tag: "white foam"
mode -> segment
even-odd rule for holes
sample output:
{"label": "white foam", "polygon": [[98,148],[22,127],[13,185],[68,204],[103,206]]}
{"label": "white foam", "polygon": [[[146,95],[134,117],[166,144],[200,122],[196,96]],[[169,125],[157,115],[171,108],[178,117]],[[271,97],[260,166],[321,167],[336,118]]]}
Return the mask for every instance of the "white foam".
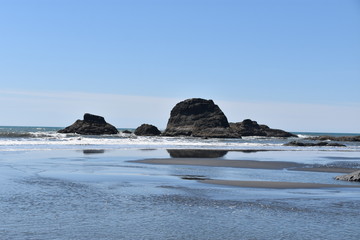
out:
{"label": "white foam", "polygon": [[[89,147],[107,149],[142,148],[173,148],[216,149],[240,150],[243,149],[247,150],[251,149],[286,150],[299,150],[299,148],[294,147],[282,146],[290,140],[288,139],[256,137],[245,137],[242,139],[207,139],[187,137],[150,137],[136,136],[132,134],[128,134],[120,133],[116,135],[94,136],[87,136],[75,134],[64,134],[53,132],[32,132],[32,137],[16,138],[0,138],[0,151],[34,150],[35,149],[41,150],[62,149],[84,149]],[[360,151],[360,145],[350,145],[346,148],[325,147],[321,147],[321,150],[352,151]],[[310,148],[301,148],[309,150]]]}

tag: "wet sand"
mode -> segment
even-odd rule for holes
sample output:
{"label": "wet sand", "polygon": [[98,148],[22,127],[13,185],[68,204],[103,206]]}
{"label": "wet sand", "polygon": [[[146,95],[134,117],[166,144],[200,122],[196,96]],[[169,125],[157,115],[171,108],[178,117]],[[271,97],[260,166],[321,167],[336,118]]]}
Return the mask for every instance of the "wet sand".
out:
{"label": "wet sand", "polygon": [[323,167],[303,167],[292,169],[293,170],[298,171],[302,171],[319,172],[323,172],[340,173],[350,173],[356,171],[356,169],[350,168],[331,167],[330,167],[325,166]]}
{"label": "wet sand", "polygon": [[149,159],[133,161],[135,162],[153,164],[177,165],[188,165],[199,166],[222,167],[244,168],[265,169],[271,169],[276,170],[292,168],[299,168],[305,166],[302,164],[292,162],[272,161],[266,161],[244,160],[225,160],[221,159],[201,158],[166,158],[162,159]]}
{"label": "wet sand", "polygon": [[132,161],[135,162],[152,164],[175,165],[188,165],[199,166],[222,167],[245,168],[260,169],[264,169],[281,170],[283,169],[299,171],[324,172],[339,173],[350,173],[355,171],[357,169],[350,168],[346,168],[323,166],[313,166],[299,163],[282,161],[267,161],[245,160],[230,160],[207,158],[166,158],[162,159],[149,159]]}
{"label": "wet sand", "polygon": [[[197,166],[220,167],[246,168],[257,169],[261,169],[282,170],[284,169],[298,171],[325,172],[336,173],[349,173],[355,171],[356,169],[322,166],[314,166],[291,162],[279,161],[267,161],[245,160],[230,160],[206,158],[166,158],[162,159],[149,159],[132,161],[134,162],[152,164],[175,165],[188,165]],[[289,182],[256,181],[221,180],[215,179],[204,179],[198,181],[202,183],[224,185],[241,187],[254,188],[290,189],[301,189],[308,188],[306,189],[321,188],[360,188],[360,185],[327,184],[315,183]]]}
{"label": "wet sand", "polygon": [[199,182],[210,184],[233,186],[251,188],[260,188],[283,189],[306,189],[329,188],[360,188],[360,185],[353,185],[331,184],[326,184],[312,183],[290,182],[283,182],[261,181],[246,181],[224,180],[220,180],[211,179],[207,180],[202,180]]}

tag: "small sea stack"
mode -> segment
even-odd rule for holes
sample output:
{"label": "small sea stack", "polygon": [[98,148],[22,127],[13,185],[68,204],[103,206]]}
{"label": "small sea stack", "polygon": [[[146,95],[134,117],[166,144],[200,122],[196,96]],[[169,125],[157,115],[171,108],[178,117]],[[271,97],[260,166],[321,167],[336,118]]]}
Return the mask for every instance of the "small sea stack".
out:
{"label": "small sea stack", "polygon": [[157,136],[161,134],[160,130],[155,126],[150,124],[143,124],[137,128],[134,133],[135,135],[140,136]]}
{"label": "small sea stack", "polygon": [[84,135],[97,135],[112,134],[116,134],[119,132],[118,131],[114,126],[110,124],[105,121],[104,117],[91,114],[85,112],[83,120],[76,120],[73,124],[69,126],[64,129],[58,131],[58,133],[74,133]]}

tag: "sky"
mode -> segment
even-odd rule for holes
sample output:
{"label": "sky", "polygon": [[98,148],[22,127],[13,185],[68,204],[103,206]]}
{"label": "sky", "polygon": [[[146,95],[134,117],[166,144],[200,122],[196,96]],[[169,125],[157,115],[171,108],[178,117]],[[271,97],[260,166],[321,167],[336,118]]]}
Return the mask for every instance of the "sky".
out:
{"label": "sky", "polygon": [[100,0],[0,0],[0,125],[39,126],[68,126],[88,112],[104,116],[106,121],[120,128],[135,128],[143,123],[153,124],[164,130],[173,106],[180,101],[195,97],[211,99],[222,109],[230,122],[238,122],[248,118],[271,127],[292,131],[333,132],[349,132],[360,133],[360,0]]}

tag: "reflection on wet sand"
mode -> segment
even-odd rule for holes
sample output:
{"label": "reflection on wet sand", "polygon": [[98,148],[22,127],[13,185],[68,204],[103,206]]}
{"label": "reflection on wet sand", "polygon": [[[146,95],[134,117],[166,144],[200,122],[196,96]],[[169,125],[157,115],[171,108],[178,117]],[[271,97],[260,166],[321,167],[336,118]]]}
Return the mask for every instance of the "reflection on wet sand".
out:
{"label": "reflection on wet sand", "polygon": [[337,166],[313,164],[306,164],[293,162],[279,161],[268,161],[246,160],[237,160],[215,159],[203,157],[204,158],[196,157],[173,157],[171,158],[165,158],[161,159],[159,158],[139,160],[132,161],[130,162],[135,162],[153,164],[176,165],[208,166],[209,167],[225,167],[240,168],[263,169],[281,170],[285,169],[295,171],[321,172],[338,173],[351,173],[357,169],[343,166]]}
{"label": "reflection on wet sand", "polygon": [[167,151],[173,159],[174,158],[219,158],[223,157],[229,152],[253,153],[267,151],[274,151],[272,150],[259,150],[255,149],[237,150],[218,150],[190,149],[167,149]]}
{"label": "reflection on wet sand", "polygon": [[220,158],[224,156],[229,152],[225,150],[212,150],[184,149],[167,149],[168,152],[172,158]]}
{"label": "reflection on wet sand", "polygon": [[85,154],[101,154],[105,152],[105,150],[103,149],[84,149],[83,152]]}

